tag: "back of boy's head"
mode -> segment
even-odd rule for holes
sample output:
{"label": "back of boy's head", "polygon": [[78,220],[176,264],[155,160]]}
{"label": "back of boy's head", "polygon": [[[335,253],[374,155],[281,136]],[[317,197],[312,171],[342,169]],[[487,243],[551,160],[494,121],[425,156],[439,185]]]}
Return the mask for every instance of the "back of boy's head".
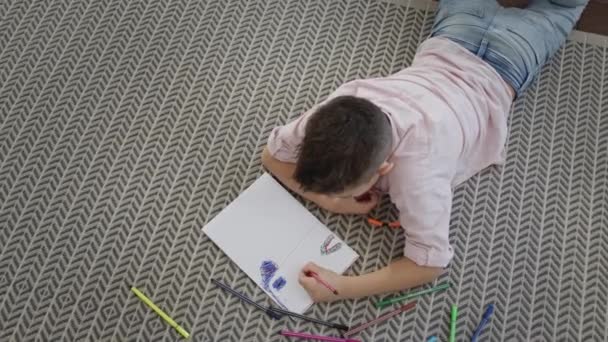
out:
{"label": "back of boy's head", "polygon": [[312,114],[305,128],[305,135],[300,146],[294,177],[301,185],[304,190],[327,194],[338,193],[369,181],[388,156],[392,144],[391,127],[387,117],[380,108],[370,101],[365,99],[351,96],[340,96],[329,101]]}

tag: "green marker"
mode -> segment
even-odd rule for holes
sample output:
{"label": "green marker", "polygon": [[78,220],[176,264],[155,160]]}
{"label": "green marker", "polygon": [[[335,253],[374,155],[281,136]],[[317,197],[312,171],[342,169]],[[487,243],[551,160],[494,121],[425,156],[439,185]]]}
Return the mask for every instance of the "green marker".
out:
{"label": "green marker", "polygon": [[140,291],[136,287],[132,287],[131,290],[134,294],[156,313],[166,322],[171,326],[181,335],[186,339],[188,339],[190,335],[186,330],[179,325],[170,317],[163,311],[157,306],[147,297]]}
{"label": "green marker", "polygon": [[450,287],[450,283],[445,283],[435,287],[415,292],[410,293],[399,297],[396,297],[381,301],[376,303],[376,307],[381,309],[387,306],[413,298],[426,294],[444,290]]}
{"label": "green marker", "polygon": [[456,338],[456,325],[457,315],[458,309],[456,305],[452,305],[451,309],[451,313],[450,330],[449,342],[455,342]]}

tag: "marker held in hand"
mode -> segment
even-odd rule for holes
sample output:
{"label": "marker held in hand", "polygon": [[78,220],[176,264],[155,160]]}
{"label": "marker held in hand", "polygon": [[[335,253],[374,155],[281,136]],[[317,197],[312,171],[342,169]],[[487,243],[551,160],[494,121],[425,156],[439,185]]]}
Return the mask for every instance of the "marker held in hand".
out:
{"label": "marker held in hand", "polygon": [[338,295],[338,291],[328,283],[321,278],[316,272],[310,271],[305,272],[305,274],[306,276],[315,278],[316,280],[328,289],[335,295]]}

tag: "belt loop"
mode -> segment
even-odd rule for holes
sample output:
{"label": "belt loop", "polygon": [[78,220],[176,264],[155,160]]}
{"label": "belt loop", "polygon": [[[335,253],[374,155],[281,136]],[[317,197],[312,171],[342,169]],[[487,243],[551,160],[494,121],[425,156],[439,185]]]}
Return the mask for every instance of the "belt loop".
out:
{"label": "belt loop", "polygon": [[488,40],[485,34],[480,44],[477,54],[478,57],[482,57],[484,56],[487,49],[488,44]]}

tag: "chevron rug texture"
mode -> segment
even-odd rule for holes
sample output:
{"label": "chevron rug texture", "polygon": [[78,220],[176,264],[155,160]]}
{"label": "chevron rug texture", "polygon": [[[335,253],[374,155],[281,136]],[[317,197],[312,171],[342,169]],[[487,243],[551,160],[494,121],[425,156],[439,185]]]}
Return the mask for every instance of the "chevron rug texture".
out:
{"label": "chevron rug texture", "polygon": [[[317,0],[143,1],[6,1],[0,1],[0,341],[179,341],[181,337],[129,292],[131,284],[138,287],[192,333],[191,341],[288,341],[276,333],[283,328],[325,334],[336,333],[326,328],[290,319],[275,321],[214,287],[209,279],[218,278],[258,301],[270,303],[266,295],[201,232],[201,228],[262,173],[259,156],[270,131],[313,105],[346,80],[390,74],[408,65],[431,27],[435,7],[423,1],[402,2]],[[467,341],[487,303],[495,303],[496,311],[482,338],[486,341],[608,341],[608,59],[606,38],[577,33],[544,70],[531,90],[516,102],[511,117],[507,164],[489,168],[456,189],[450,235],[457,255],[442,280],[454,284],[447,292],[421,298],[415,310],[359,334],[361,341],[423,341],[432,334],[446,342],[450,304],[459,304],[458,341]],[[373,271],[400,255],[404,242],[401,231],[369,228],[361,217],[332,215],[307,204],[314,214],[341,236],[362,256],[348,272],[355,274]],[[383,314],[373,307],[378,297],[315,306],[307,313],[314,317],[355,325]],[[395,211],[386,200],[376,214],[383,219],[394,218]]]}

